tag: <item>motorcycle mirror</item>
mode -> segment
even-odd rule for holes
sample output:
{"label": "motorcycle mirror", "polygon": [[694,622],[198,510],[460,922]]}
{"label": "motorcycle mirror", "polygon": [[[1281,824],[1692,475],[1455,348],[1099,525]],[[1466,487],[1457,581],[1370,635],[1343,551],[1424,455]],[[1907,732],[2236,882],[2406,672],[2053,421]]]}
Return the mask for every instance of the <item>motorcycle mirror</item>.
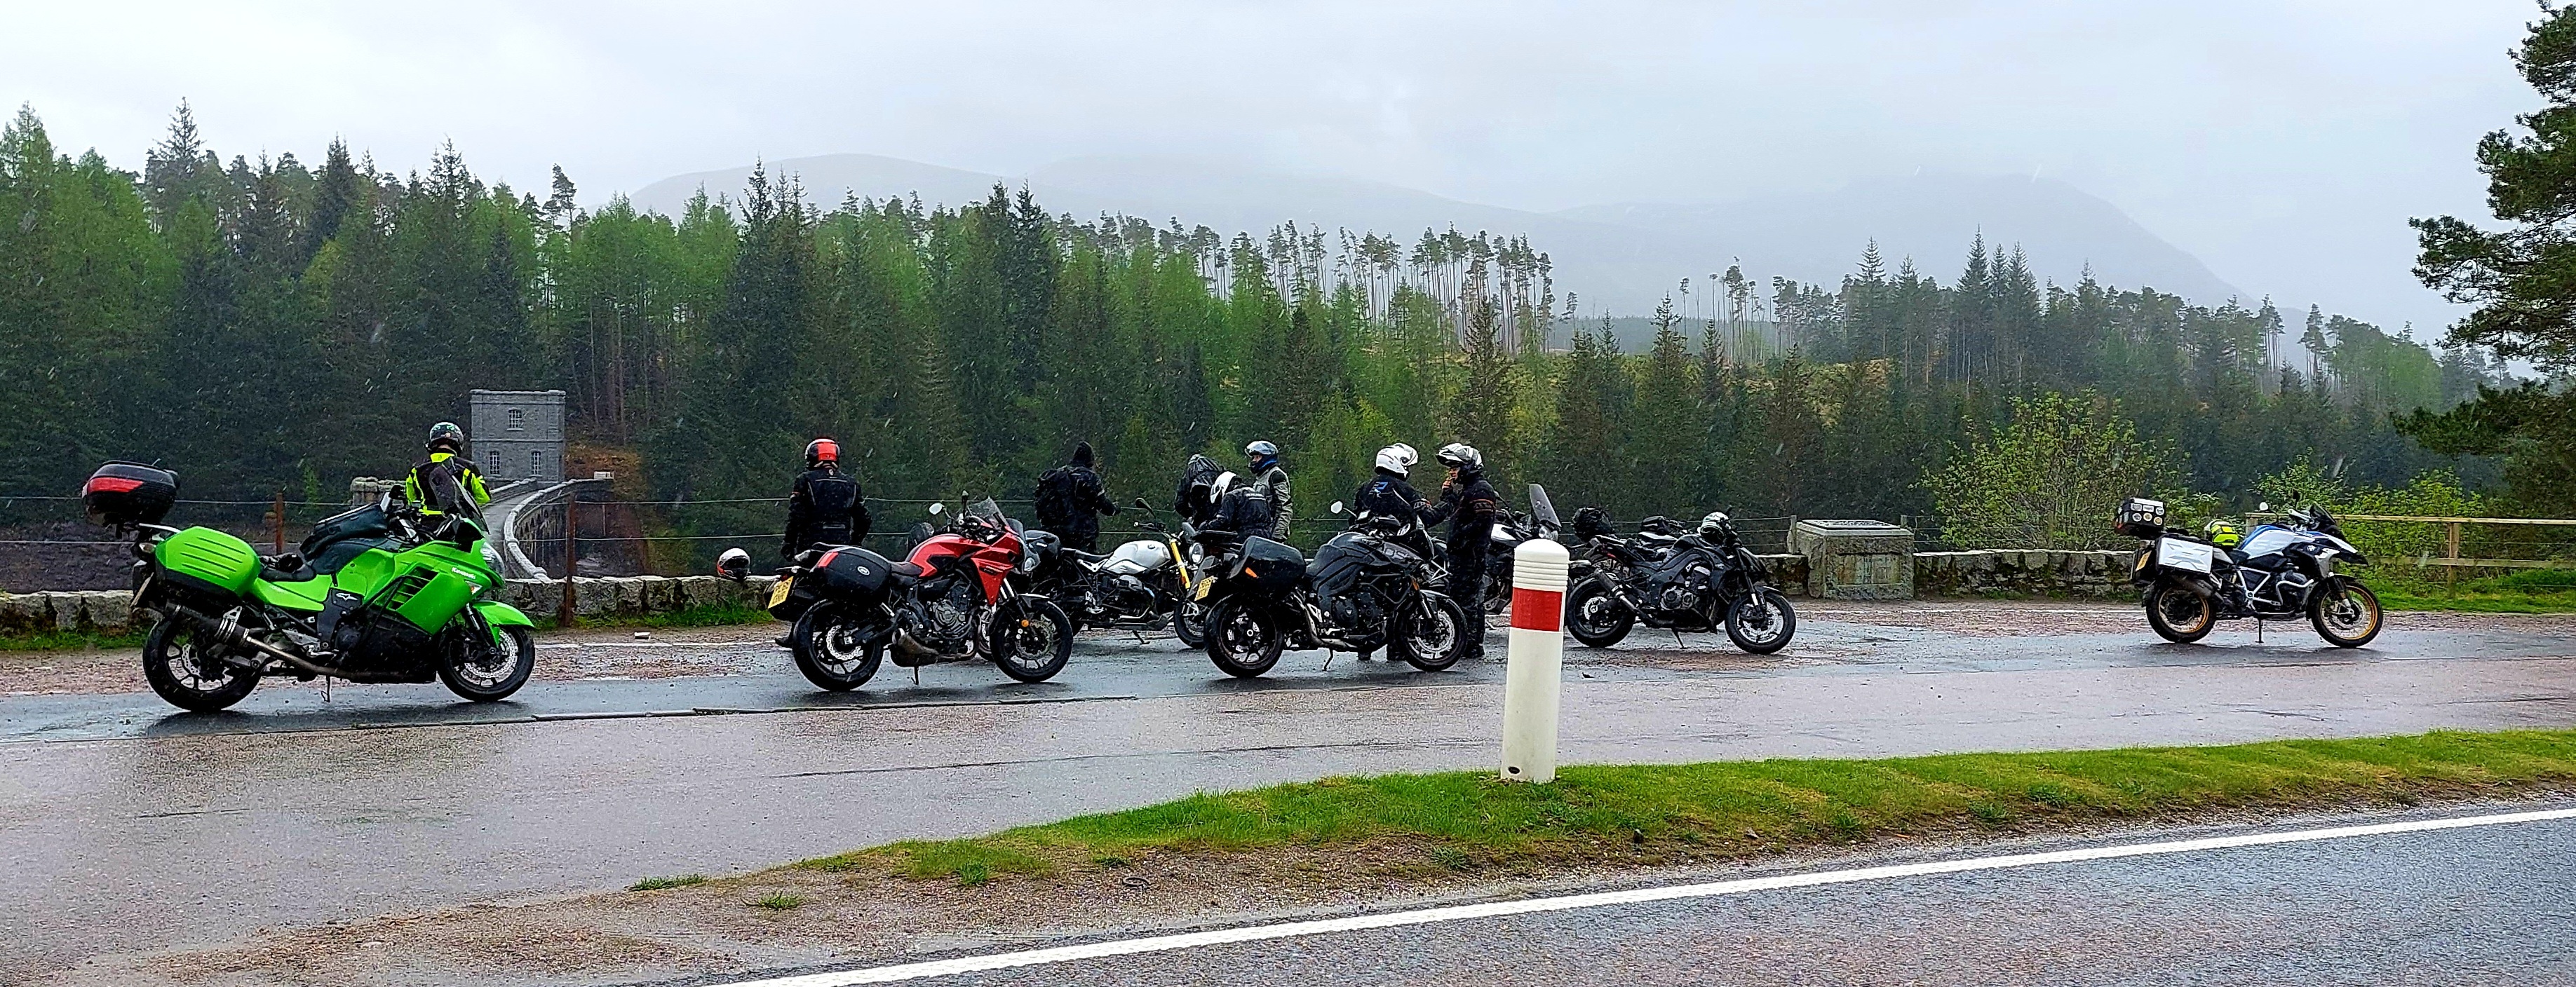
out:
{"label": "motorcycle mirror", "polygon": [[1329,513],[1336,515],[1340,515],[1345,513],[1345,504],[1341,501],[1334,501],[1329,508]]}
{"label": "motorcycle mirror", "polygon": [[747,578],[750,559],[747,552],[740,548],[730,548],[721,553],[716,563],[716,575],[742,583]]}
{"label": "motorcycle mirror", "polygon": [[944,503],[934,502],[928,508],[928,513],[935,516],[944,513]]}

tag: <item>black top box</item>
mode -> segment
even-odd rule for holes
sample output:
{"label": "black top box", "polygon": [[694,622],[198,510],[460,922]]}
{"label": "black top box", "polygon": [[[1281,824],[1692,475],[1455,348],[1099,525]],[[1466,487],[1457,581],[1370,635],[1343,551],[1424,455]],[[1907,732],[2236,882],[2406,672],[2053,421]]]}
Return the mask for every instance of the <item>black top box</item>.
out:
{"label": "black top box", "polygon": [[174,505],[178,486],[178,476],[170,471],[139,464],[112,462],[101,466],[84,485],[82,498],[89,520],[94,524],[117,526],[158,523]]}

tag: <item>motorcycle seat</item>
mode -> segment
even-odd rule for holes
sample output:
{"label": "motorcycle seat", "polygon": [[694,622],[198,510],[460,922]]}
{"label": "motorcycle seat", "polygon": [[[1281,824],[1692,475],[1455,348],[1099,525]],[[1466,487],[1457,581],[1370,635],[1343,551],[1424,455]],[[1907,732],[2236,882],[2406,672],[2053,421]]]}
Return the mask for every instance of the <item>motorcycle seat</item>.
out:
{"label": "motorcycle seat", "polygon": [[897,561],[892,563],[889,569],[890,574],[902,580],[918,580],[929,574],[927,570],[908,561]]}
{"label": "motorcycle seat", "polygon": [[1097,564],[1108,560],[1109,555],[1088,552],[1068,547],[1064,549],[1065,553],[1079,561],[1091,564]]}

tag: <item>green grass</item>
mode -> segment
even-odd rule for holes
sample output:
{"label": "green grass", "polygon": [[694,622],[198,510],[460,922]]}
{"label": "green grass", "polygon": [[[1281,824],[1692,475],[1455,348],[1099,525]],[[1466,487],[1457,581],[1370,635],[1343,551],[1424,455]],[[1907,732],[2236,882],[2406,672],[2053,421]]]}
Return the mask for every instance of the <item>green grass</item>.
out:
{"label": "green grass", "polygon": [[627,890],[636,892],[653,891],[690,886],[705,883],[709,879],[704,875],[696,874],[668,877],[652,877],[641,880],[629,886]]}
{"label": "green grass", "polygon": [[2364,574],[2385,609],[2515,613],[2576,613],[2576,569],[2532,569],[2451,583],[2422,579],[2380,580]]}
{"label": "green grass", "polygon": [[774,911],[785,911],[799,908],[808,903],[808,899],[797,895],[781,893],[776,893],[751,901],[752,906]]}
{"label": "green grass", "polygon": [[2493,796],[2576,787],[2576,731],[2444,732],[2392,738],[2284,741],[2234,746],[1938,756],[1879,760],[1775,760],[1663,766],[1570,766],[1549,785],[1506,784],[1480,772],[1336,778],[1186,799],[957,840],[908,841],[797,864],[830,871],[880,871],[920,880],[950,879],[971,887],[1005,873],[1040,878],[1073,868],[1118,866],[1156,854],[1220,854],[1286,847],[1323,851],[1393,848],[1437,869],[1462,870],[1511,861],[1588,863],[1736,855],[1857,842],[1893,835],[2035,829],[2175,817],[2215,810],[2282,809],[2363,803],[2411,803],[2425,798]]}

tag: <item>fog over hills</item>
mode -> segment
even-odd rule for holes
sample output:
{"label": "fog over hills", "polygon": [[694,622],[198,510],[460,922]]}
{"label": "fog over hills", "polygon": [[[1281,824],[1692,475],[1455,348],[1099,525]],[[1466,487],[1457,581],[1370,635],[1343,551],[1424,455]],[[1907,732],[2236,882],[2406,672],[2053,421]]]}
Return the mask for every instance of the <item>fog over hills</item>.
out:
{"label": "fog over hills", "polygon": [[[1705,278],[1739,259],[1748,275],[1832,284],[1853,270],[1867,242],[1876,240],[1891,272],[1905,257],[1945,283],[1957,277],[1975,235],[2004,250],[2020,244],[2040,278],[2072,285],[2088,266],[2106,284],[2153,287],[2211,305],[2248,296],[2188,253],[2153,234],[2109,202],[2046,177],[1931,175],[1857,181],[1830,192],[1769,195],[1716,204],[1610,203],[1545,213],[1460,201],[1405,187],[1328,174],[1287,172],[1228,162],[1156,156],[1083,157],[1061,161],[1020,176],[996,175],[874,155],[842,154],[768,162],[770,173],[799,175],[810,201],[829,208],[850,194],[878,198],[917,194],[924,202],[949,205],[983,199],[995,183],[1028,188],[1049,210],[1085,217],[1111,212],[1232,232],[1265,230],[1282,222],[1372,230],[1409,242],[1427,228],[1528,236],[1534,247],[1552,255],[1558,293],[1579,292],[1585,314],[1644,314],[1682,278]],[[677,215],[696,191],[738,197],[752,169],[747,166],[668,177],[630,194],[637,207]]]}

